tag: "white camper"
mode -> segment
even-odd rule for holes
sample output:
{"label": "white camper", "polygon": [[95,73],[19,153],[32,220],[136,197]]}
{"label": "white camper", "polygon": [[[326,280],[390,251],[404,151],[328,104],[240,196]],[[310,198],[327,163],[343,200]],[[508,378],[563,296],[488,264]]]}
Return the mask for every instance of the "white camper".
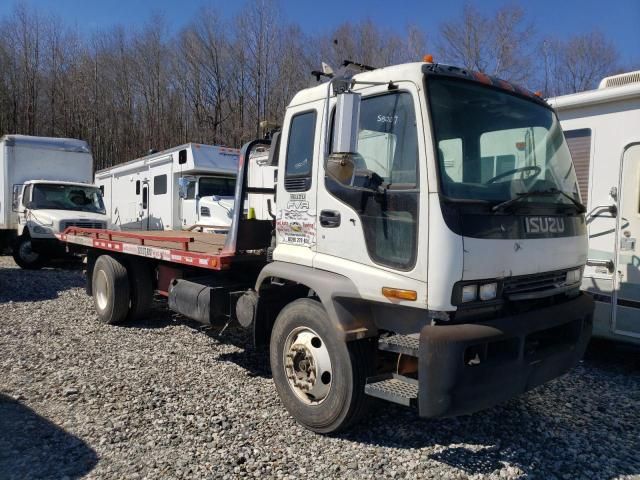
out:
{"label": "white camper", "polygon": [[11,247],[15,262],[23,268],[40,268],[48,257],[63,255],[64,249],[55,236],[69,226],[96,228],[107,228],[107,220],[101,195],[98,189],[91,184],[93,176],[93,161],[88,144],[83,141],[72,139],[35,137],[19,135],[6,135],[0,139],[0,248]]}
{"label": "white camper", "polygon": [[189,143],[96,172],[95,182],[103,192],[108,213],[114,224],[124,230],[178,230],[206,226],[213,230],[219,229],[225,231],[230,223],[239,153],[237,149]]}
{"label": "white camper", "polygon": [[596,298],[594,336],[602,337],[640,344],[640,71],[603,78],[598,89],[549,99],[560,118],[567,142],[572,154],[580,186],[582,199],[588,208],[589,253],[582,287]]}

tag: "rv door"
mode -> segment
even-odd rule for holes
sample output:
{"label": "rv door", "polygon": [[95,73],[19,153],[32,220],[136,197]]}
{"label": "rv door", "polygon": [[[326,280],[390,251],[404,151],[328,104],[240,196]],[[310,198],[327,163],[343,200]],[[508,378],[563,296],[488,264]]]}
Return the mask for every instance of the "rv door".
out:
{"label": "rv door", "polygon": [[614,332],[626,336],[640,338],[640,190],[640,141],[627,147],[623,156],[622,165],[622,173],[620,179],[620,197],[617,234],[617,284],[614,309]]}
{"label": "rv door", "polygon": [[197,213],[198,203],[196,195],[197,177],[184,176],[179,178],[180,225],[176,228],[188,228],[198,223],[198,217]]}

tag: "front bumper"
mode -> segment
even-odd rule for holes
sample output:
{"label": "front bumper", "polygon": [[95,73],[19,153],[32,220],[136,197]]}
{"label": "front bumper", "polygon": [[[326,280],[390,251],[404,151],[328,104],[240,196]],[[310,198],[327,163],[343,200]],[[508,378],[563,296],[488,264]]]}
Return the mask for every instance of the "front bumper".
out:
{"label": "front bumper", "polygon": [[565,373],[577,364],[583,355],[591,335],[593,319],[594,301],[582,292],[578,297],[561,304],[520,314],[475,324],[443,325],[430,325],[421,329],[419,352],[419,386],[418,403],[420,417],[445,417],[467,414],[493,406],[516,396]]}

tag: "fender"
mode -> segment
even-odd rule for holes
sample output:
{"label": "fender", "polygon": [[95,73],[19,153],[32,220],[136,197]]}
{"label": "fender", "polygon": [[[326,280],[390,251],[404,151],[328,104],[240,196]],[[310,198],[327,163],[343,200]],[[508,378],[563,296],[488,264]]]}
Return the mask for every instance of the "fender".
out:
{"label": "fender", "polygon": [[276,261],[264,267],[257,279],[255,289],[259,294],[265,280],[272,278],[276,278],[302,284],[313,290],[320,300],[336,330],[345,341],[349,341],[376,336],[379,332],[370,311],[371,307],[370,302],[365,302],[360,296],[355,284],[347,277],[334,273],[305,266]]}

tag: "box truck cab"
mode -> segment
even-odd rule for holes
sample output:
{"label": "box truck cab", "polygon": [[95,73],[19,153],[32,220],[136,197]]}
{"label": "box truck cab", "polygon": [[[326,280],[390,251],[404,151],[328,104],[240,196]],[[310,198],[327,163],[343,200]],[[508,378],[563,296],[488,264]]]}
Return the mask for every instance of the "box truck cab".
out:
{"label": "box truck cab", "polygon": [[18,135],[6,135],[0,141],[0,231],[2,243],[11,248],[16,263],[23,268],[40,268],[48,258],[64,256],[64,247],[54,236],[69,226],[104,228],[108,226],[101,193],[92,183],[93,160],[87,142],[72,139],[33,137]]}

